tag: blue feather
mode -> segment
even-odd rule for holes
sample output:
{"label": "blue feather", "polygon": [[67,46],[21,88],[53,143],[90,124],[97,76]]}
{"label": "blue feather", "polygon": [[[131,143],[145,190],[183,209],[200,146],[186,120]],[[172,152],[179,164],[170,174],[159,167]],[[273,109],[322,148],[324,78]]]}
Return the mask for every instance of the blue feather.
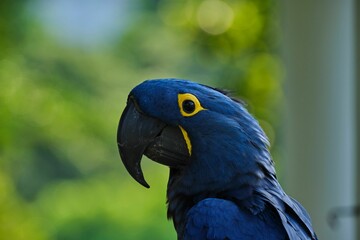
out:
{"label": "blue feather", "polygon": [[195,239],[221,240],[226,239],[247,239],[251,240],[258,239],[277,240],[286,239],[286,232],[282,226],[278,215],[269,208],[255,215],[250,211],[245,208],[241,208],[232,201],[215,198],[208,198],[199,202],[193,207],[190,210],[187,215],[185,230],[182,239],[186,240]]}

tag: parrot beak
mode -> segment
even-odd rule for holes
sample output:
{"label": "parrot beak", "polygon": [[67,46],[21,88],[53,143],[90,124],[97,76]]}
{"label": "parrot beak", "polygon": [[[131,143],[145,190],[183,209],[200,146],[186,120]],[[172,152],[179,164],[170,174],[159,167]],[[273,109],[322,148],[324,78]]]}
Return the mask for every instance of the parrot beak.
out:
{"label": "parrot beak", "polygon": [[140,163],[141,161],[142,155],[145,155],[154,161],[171,167],[178,167],[183,166],[188,162],[190,155],[188,148],[181,129],[178,127],[170,126],[159,120],[145,115],[138,106],[134,98],[130,96],[126,107],[123,112],[119,123],[117,135],[118,148],[122,161],[130,175],[138,182],[145,187],[149,188],[150,187],[144,178]]}

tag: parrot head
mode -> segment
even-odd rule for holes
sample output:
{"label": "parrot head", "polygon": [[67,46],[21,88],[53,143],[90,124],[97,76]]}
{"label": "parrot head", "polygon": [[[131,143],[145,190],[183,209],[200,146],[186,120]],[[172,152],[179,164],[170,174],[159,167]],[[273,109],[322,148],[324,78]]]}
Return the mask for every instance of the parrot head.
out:
{"label": "parrot head", "polygon": [[154,161],[168,166],[177,174],[177,179],[172,184],[188,194],[194,194],[204,192],[220,192],[242,184],[250,182],[256,185],[258,181],[264,177],[265,172],[274,173],[270,156],[267,149],[268,141],[257,121],[250,115],[241,102],[230,97],[224,92],[214,88],[188,81],[175,79],[147,80],[136,87],[129,94],[127,104],[119,122],[117,140],[121,158],[127,170],[133,178],[145,187],[149,187],[144,178],[140,163],[143,155],[145,155]]}

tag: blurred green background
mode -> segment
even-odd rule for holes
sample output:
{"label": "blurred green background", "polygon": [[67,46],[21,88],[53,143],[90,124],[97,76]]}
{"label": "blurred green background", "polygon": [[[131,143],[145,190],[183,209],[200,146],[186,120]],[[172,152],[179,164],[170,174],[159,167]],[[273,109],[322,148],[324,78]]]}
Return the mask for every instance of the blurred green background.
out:
{"label": "blurred green background", "polygon": [[259,120],[273,144],[271,149],[281,181],[281,147],[282,91],[283,67],[278,55],[278,20],[275,1],[269,0],[245,0],[241,1],[197,0],[178,1],[142,0],[107,0],[103,1],[63,0],[1,0],[0,8],[0,239],[57,239],[100,239],[172,239],[176,238],[172,223],[166,219],[166,189],[168,168],[148,161],[142,161],[145,176],[152,187],[148,190],[136,183],[126,172],[119,158],[116,142],[117,125],[129,91],[136,85],[146,79],[172,77],[188,79],[216,87],[228,89],[246,101],[249,109]]}

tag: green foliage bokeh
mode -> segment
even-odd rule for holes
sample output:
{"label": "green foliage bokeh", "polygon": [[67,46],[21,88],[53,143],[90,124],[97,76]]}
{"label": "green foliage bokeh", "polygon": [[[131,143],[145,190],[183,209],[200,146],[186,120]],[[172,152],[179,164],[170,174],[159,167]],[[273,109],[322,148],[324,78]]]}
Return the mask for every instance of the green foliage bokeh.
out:
{"label": "green foliage bokeh", "polygon": [[132,88],[143,80],[152,78],[173,77],[188,79],[214,86],[231,90],[246,101],[250,110],[259,120],[271,140],[273,153],[276,161],[280,158],[279,134],[281,121],[280,106],[282,98],[281,84],[282,66],[277,54],[278,39],[274,0],[221,1],[217,0],[157,1],[134,1],[136,6],[123,33],[108,43],[90,50],[66,44],[47,32],[43,25],[30,9],[31,1],[17,1],[3,0],[0,5],[0,226],[0,239],[91,239],[175,239],[176,235],[171,222],[166,220],[166,195],[167,169],[149,161],[143,161],[143,168],[146,178],[153,188],[146,190],[130,178],[120,161],[115,140],[118,121],[126,102],[127,94]]}

